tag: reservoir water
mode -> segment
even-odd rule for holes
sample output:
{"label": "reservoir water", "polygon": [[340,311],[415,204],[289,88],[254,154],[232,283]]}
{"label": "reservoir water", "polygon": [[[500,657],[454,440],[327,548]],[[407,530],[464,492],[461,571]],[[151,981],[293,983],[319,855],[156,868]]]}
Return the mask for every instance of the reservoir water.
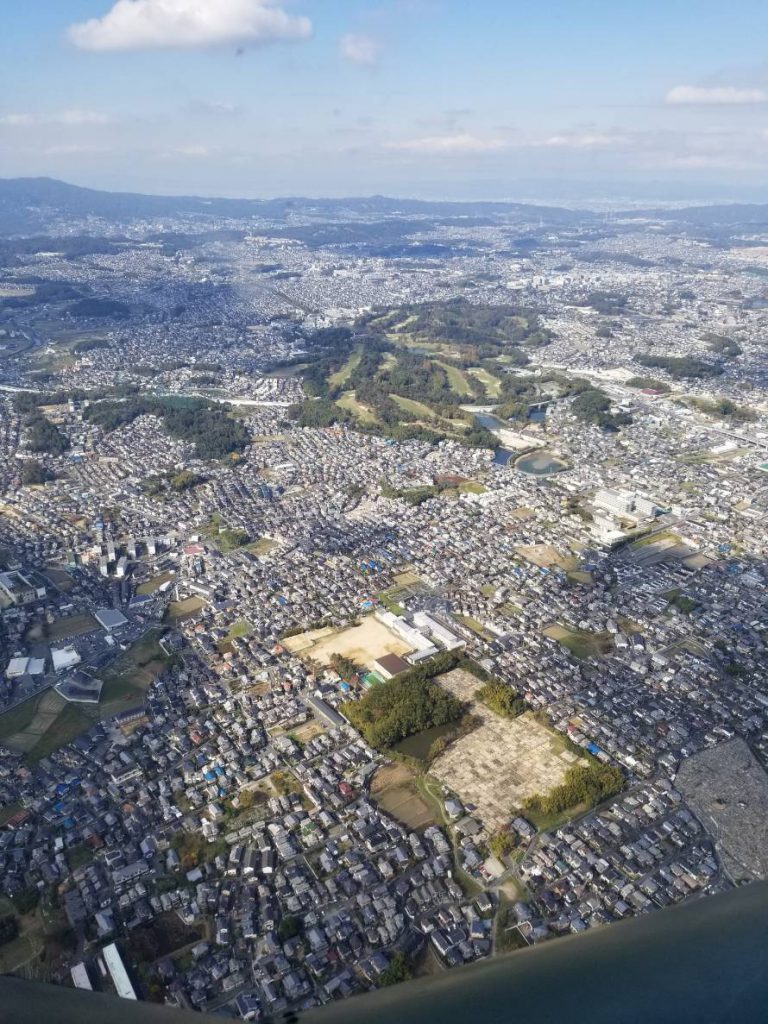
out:
{"label": "reservoir water", "polygon": [[419,760],[426,761],[431,747],[434,741],[439,738],[450,734],[456,729],[456,723],[445,723],[447,724],[432,727],[407,737],[392,748],[399,753],[413,757]]}
{"label": "reservoir water", "polygon": [[515,468],[525,473],[538,476],[546,476],[563,471],[569,468],[567,464],[547,450],[541,449],[524,456],[515,462]]}

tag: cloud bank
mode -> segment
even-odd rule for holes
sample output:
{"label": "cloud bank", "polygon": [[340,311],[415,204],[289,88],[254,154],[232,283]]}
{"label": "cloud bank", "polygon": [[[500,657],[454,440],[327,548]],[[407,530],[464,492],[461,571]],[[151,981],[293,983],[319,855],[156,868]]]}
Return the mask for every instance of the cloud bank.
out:
{"label": "cloud bank", "polygon": [[388,142],[384,144],[386,149],[408,152],[430,154],[465,154],[491,152],[497,151],[507,148],[508,144],[505,140],[498,138],[484,138],[468,134],[434,136],[405,140]]}
{"label": "cloud bank", "polygon": [[48,114],[12,113],[0,116],[0,124],[17,127],[23,127],[35,125],[64,125],[68,126],[99,125],[109,124],[111,120],[108,115],[93,111],[72,109]]}
{"label": "cloud bank", "polygon": [[665,103],[672,105],[745,105],[760,104],[768,102],[768,93],[764,90],[756,88],[742,88],[731,86],[707,87],[701,87],[686,85],[681,85],[671,89],[665,96]]}
{"label": "cloud bank", "polygon": [[72,25],[68,32],[70,40],[80,48],[91,51],[125,51],[149,49],[193,49],[235,44],[261,44],[277,41],[306,39],[312,34],[312,23],[307,17],[289,14],[283,9],[282,0],[117,0],[109,12],[102,17]]}

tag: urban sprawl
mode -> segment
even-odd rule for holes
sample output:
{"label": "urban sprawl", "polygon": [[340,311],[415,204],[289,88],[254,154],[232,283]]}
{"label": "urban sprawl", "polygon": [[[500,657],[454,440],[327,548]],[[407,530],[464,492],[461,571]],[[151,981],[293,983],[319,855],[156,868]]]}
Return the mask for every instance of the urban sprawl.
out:
{"label": "urban sprawl", "polygon": [[25,196],[29,230],[9,229],[0,251],[0,972],[254,1020],[320,1004],[724,891],[768,875],[768,375],[768,226],[726,207],[603,214],[498,204],[402,204],[385,200],[206,206],[108,211]]}

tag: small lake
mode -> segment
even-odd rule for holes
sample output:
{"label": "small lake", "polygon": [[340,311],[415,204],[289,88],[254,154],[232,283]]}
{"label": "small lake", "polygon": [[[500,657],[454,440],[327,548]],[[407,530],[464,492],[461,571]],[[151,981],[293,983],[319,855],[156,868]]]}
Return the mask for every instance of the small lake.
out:
{"label": "small lake", "polygon": [[456,728],[456,722],[432,727],[410,736],[401,741],[393,747],[394,751],[426,762],[432,744],[436,739],[451,734]]}
{"label": "small lake", "polygon": [[546,450],[539,450],[519,458],[515,463],[515,468],[530,475],[547,476],[560,472],[569,468],[567,464]]}
{"label": "small lake", "polygon": [[489,413],[475,413],[474,416],[475,421],[482,426],[492,431],[502,428],[510,429],[510,424],[496,416]]}

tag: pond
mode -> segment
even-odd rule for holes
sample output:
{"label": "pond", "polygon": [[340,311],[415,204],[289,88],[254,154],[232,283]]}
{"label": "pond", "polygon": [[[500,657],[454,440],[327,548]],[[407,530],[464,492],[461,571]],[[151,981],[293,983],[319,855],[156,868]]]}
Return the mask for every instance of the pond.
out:
{"label": "pond", "polygon": [[560,472],[569,468],[566,463],[546,450],[538,450],[518,459],[515,463],[515,468],[530,475],[543,476],[551,475]]}
{"label": "pond", "polygon": [[432,727],[405,738],[392,748],[397,752],[423,761],[427,760],[431,746],[435,740],[441,737],[450,735],[456,728],[456,722]]}

